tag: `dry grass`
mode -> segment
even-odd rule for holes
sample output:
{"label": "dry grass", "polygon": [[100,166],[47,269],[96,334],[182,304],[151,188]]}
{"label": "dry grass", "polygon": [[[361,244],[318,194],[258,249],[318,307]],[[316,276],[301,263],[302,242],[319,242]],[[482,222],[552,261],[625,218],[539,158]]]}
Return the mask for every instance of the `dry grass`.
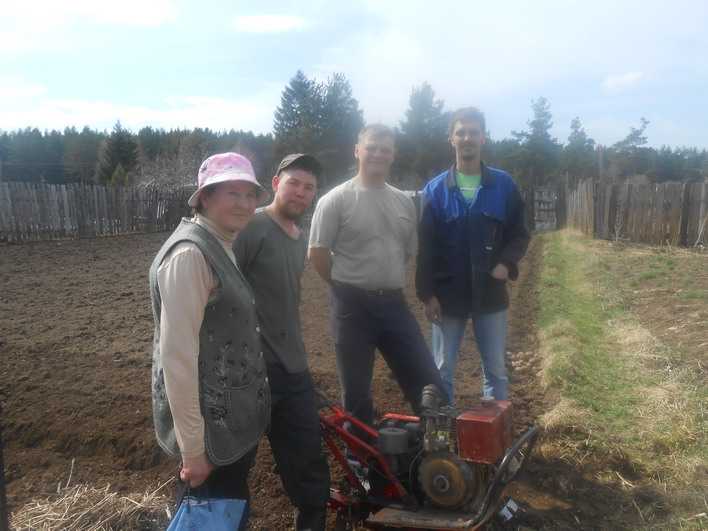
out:
{"label": "dry grass", "polygon": [[547,433],[552,432],[563,431],[567,429],[588,431],[588,428],[593,428],[588,424],[592,419],[591,414],[585,409],[581,407],[574,401],[563,396],[554,407],[543,415],[540,419],[540,424]]}
{"label": "dry grass", "polygon": [[539,425],[544,431],[544,435],[536,451],[545,458],[550,459],[556,457],[575,466],[581,466],[587,457],[595,453],[594,448],[594,433],[597,429],[591,413],[573,400],[566,397],[561,397],[552,408],[539,418]]}
{"label": "dry grass", "polygon": [[634,408],[637,438],[642,441],[644,453],[654,458],[645,460],[646,470],[656,476],[674,481],[682,485],[690,485],[700,481],[699,473],[705,465],[705,459],[699,450],[705,437],[702,419],[701,404],[694,395],[691,384],[692,377],[690,369],[672,364],[670,350],[647,329],[632,319],[613,320],[609,324],[610,335],[620,348],[620,354],[627,359],[634,370],[643,373],[650,384],[638,388],[639,399]]}
{"label": "dry grass", "polygon": [[[603,481],[618,483],[630,493],[646,529],[705,529],[708,504],[708,437],[705,411],[706,309],[706,272],[704,258],[681,251],[658,252],[649,248],[619,248],[605,242],[591,241],[566,231],[548,236],[541,279],[541,310],[539,342],[543,359],[541,377],[545,390],[559,396],[558,404],[541,419],[548,434],[549,454],[561,450],[563,459],[572,464],[607,461],[607,468],[594,470]],[[664,507],[645,498],[641,490],[649,488],[662,493]],[[637,479],[630,482],[621,475],[625,466],[631,467]],[[679,287],[690,288],[691,297],[685,296]]]}
{"label": "dry grass", "polygon": [[164,529],[169,518],[168,507],[172,501],[163,493],[165,487],[174,480],[170,479],[153,491],[146,492],[142,495],[122,496],[110,491],[110,484],[101,490],[87,485],[78,485],[62,489],[56,496],[43,500],[31,502],[12,513],[11,528],[17,530],[54,530],[58,529],[71,531],[148,530]]}

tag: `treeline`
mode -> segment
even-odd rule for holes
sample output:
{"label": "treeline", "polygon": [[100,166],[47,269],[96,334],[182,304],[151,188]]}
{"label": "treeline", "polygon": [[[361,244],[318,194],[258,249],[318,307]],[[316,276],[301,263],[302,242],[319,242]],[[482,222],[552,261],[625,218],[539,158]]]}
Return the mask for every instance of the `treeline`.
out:
{"label": "treeline", "polygon": [[187,184],[193,182],[200,163],[207,154],[234,149],[251,156],[261,174],[265,172],[263,164],[271,157],[273,140],[271,135],[256,135],[251,132],[235,131],[220,132],[199,128],[191,130],[178,129],[169,131],[147,127],[140,129],[136,134],[126,129],[118,122],[110,133],[97,131],[86,127],[79,131],[72,127],[62,131],[41,131],[29,128],[0,134],[0,156],[3,180],[53,183],[86,182],[125,184],[154,181],[176,184]]}
{"label": "treeline", "polygon": [[[324,187],[328,187],[351,176],[354,170],[353,146],[358,132],[364,123],[362,111],[345,76],[337,73],[322,83],[298,71],[282,92],[280,104],[275,111],[272,134],[258,134],[244,130],[214,131],[207,128],[167,130],[145,127],[136,132],[125,129],[118,121],[111,132],[93,130],[89,128],[42,131],[35,128],[0,132],[0,179],[5,180],[58,183],[87,182],[123,184],[156,182],[180,185],[193,183],[200,162],[212,153],[229,150],[238,151],[251,159],[260,178],[266,182],[283,154],[296,151],[310,152],[322,159],[326,172]],[[572,119],[570,136],[563,143],[551,135],[553,120],[549,101],[542,97],[532,102],[526,129],[513,132],[510,138],[497,139],[490,133],[484,151],[487,163],[509,170],[522,184],[536,185],[590,177],[616,181],[637,175],[652,182],[701,180],[708,175],[708,152],[704,149],[665,146],[658,149],[648,146],[648,121],[642,117],[636,127],[631,127],[626,137],[610,146],[599,146],[585,130],[579,118]],[[452,162],[453,152],[447,140],[449,113],[428,82],[412,89],[404,117],[396,127],[398,154],[394,170],[394,181],[407,188],[416,188]]]}

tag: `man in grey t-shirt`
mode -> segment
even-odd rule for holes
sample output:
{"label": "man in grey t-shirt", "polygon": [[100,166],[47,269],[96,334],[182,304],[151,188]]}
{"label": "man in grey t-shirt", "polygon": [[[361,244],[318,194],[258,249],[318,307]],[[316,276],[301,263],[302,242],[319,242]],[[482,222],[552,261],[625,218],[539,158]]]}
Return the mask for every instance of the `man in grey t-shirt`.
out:
{"label": "man in grey t-shirt", "polygon": [[309,244],[309,257],[319,274],[331,286],[331,322],[337,357],[338,371],[345,409],[369,425],[373,420],[373,404],[371,388],[375,349],[379,349],[410,404],[418,412],[423,386],[434,383],[442,390],[442,381],[417,323],[407,305],[403,292],[406,280],[406,263],[415,253],[417,217],[415,207],[411,199],[398,189],[386,183],[395,154],[394,133],[389,127],[370,124],[362,130],[354,152],[358,162],[358,175],[325,194],[318,203],[312,221]]}

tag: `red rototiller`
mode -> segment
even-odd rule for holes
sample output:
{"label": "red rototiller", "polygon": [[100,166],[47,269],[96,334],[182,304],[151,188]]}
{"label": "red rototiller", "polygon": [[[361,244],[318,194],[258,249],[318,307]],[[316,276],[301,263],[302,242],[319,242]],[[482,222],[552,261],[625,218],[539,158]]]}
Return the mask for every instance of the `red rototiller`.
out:
{"label": "red rototiller", "polygon": [[444,403],[442,396],[435,386],[427,386],[423,392],[420,417],[388,413],[373,428],[363,423],[332,403],[328,403],[319,411],[324,440],[334,459],[344,471],[345,477],[340,488],[331,490],[329,505],[336,514],[336,530],[343,531],[363,527],[374,529],[478,530],[493,517],[499,508],[504,487],[516,476],[532,450],[539,432],[533,426],[514,442],[512,438],[511,403],[507,401],[483,400],[477,405],[461,413]]}

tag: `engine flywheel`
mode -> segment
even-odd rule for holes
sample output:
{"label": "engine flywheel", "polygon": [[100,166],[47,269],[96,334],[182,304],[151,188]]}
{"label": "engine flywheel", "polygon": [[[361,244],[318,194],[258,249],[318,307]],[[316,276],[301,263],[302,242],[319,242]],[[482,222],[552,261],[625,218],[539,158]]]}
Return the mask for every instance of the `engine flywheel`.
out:
{"label": "engine flywheel", "polygon": [[448,452],[436,452],[425,457],[421,463],[418,472],[418,480],[423,491],[432,503],[440,507],[450,509],[459,507],[465,504],[478,491],[478,481],[469,464],[455,455]]}

